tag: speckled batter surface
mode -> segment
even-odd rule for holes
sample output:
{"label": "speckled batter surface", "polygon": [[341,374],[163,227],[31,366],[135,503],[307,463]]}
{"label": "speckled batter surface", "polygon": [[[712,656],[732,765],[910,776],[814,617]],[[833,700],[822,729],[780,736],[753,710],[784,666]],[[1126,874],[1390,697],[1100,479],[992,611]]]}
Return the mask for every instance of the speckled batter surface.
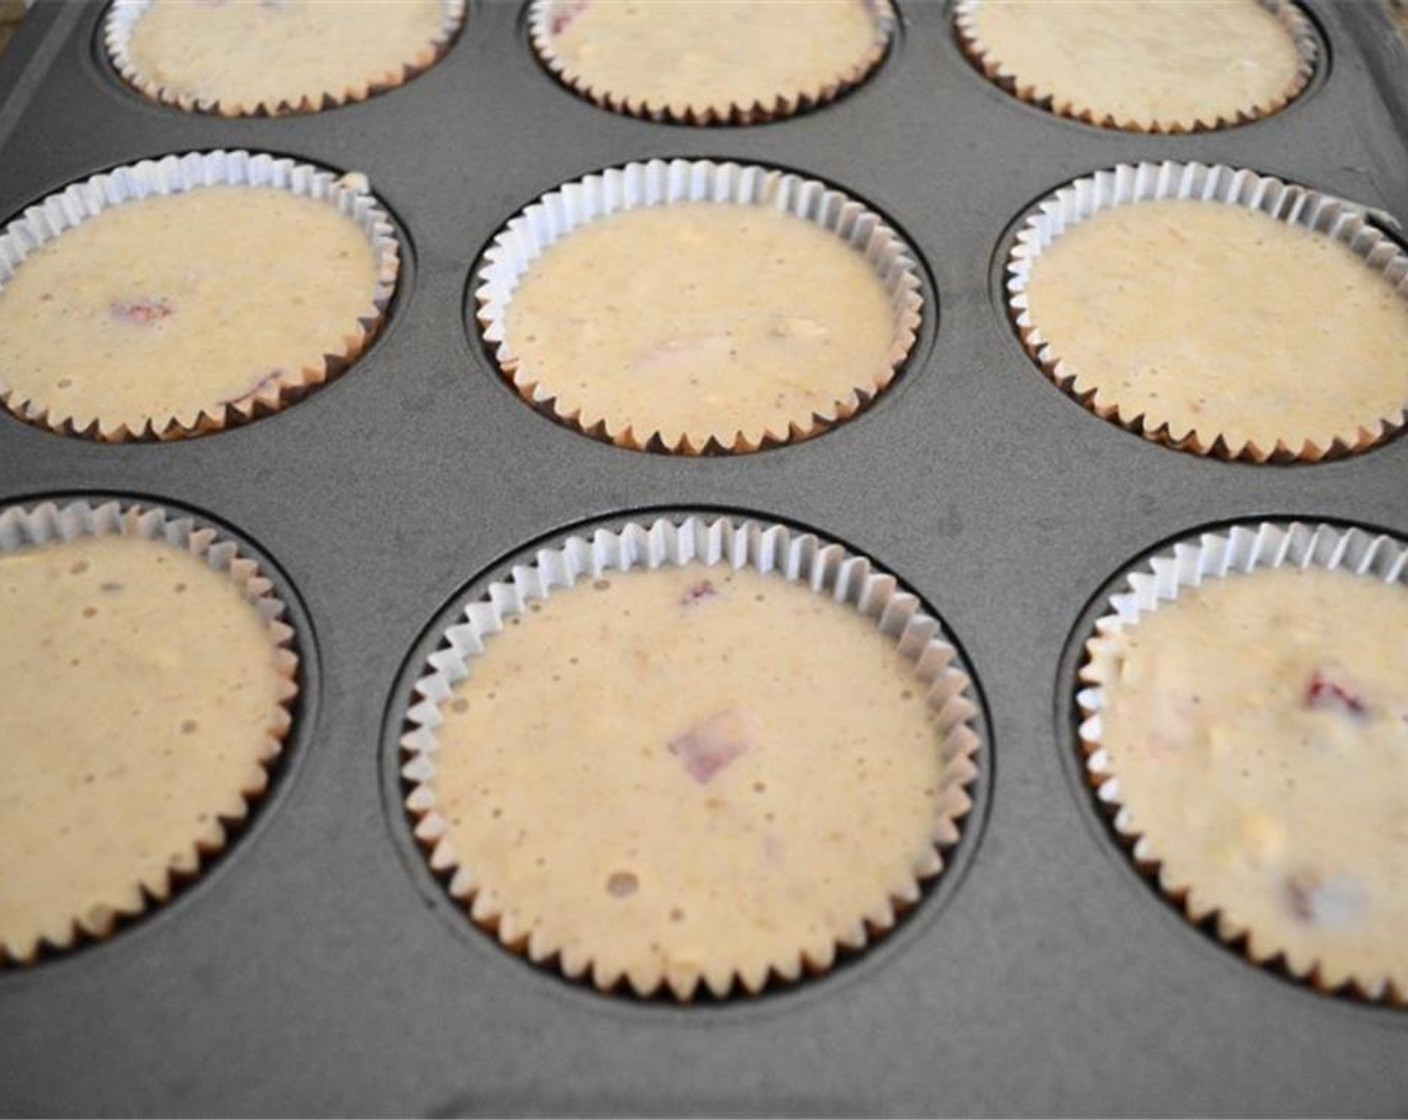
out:
{"label": "speckled batter surface", "polygon": [[1101,739],[1133,832],[1145,836],[1152,857],[1162,861],[1161,883],[1173,893],[1188,888],[1190,909],[1197,915],[1220,910],[1235,929],[1246,928],[1257,960],[1282,952],[1298,974],[1318,964],[1329,987],[1357,977],[1369,987],[1386,978],[1408,988],[1408,713],[1408,588],[1337,570],[1258,569],[1187,589],[1118,635],[1098,642],[1094,665],[1105,693]]}
{"label": "speckled batter surface", "polygon": [[1207,445],[1220,433],[1234,453],[1249,443],[1269,453],[1280,441],[1299,454],[1307,440],[1325,449],[1337,437],[1354,446],[1363,427],[1376,432],[1381,419],[1399,419],[1408,400],[1408,302],[1348,247],[1330,237],[1240,206],[1170,199],[1124,206],[1101,212],[1058,237],[1033,264],[1028,291],[1031,319],[1083,392],[1094,389],[1096,408],[1118,407],[1122,420],[1144,416],[1146,430],[1166,425],[1175,441],[1195,430]]}
{"label": "speckled batter surface", "polygon": [[613,435],[629,428],[641,443],[657,432],[668,447],[685,437],[700,447],[711,437],[727,448],[738,436],[787,438],[791,424],[811,432],[816,414],[834,416],[837,404],[889,381],[896,327],[885,286],[863,254],[812,222],[763,206],[699,203],[632,209],[583,225],[556,243],[531,264],[506,308],[505,338],[521,363],[517,383],[537,383],[561,416],[579,413],[584,425],[603,418]]}
{"label": "speckled batter surface", "polygon": [[750,108],[758,102],[770,110],[779,97],[795,100],[801,94],[813,95],[858,67],[874,52],[879,34],[873,14],[860,0],[555,0],[548,19],[552,48],[572,75],[595,91],[683,114],[690,109]]}
{"label": "speckled batter surface", "polygon": [[324,370],[326,354],[341,355],[364,333],[358,319],[375,317],[376,268],[371,243],[359,226],[328,203],[274,188],[211,186],[111,207],[39,247],[24,260],[0,294],[0,385],[11,393],[11,409],[24,400],[83,431],[96,420],[102,431],[161,429],[173,418],[190,428],[202,413],[223,418],[226,405],[247,398],[277,376]]}
{"label": "speckled batter surface", "polygon": [[32,956],[41,938],[60,948],[72,942],[75,922],[97,931],[107,925],[103,912],[135,914],[145,908],[142,890],[164,900],[170,871],[194,872],[199,850],[223,847],[222,818],[243,818],[246,795],[261,792],[267,780],[263,764],[277,752],[288,714],[281,704],[291,690],[267,623],[233,580],[182,550],[147,540],[113,535],[78,539],[0,555],[0,867],[0,947],[19,960]]}
{"label": "speckled batter surface", "polygon": [[863,942],[865,921],[888,927],[893,899],[914,897],[916,880],[939,869],[934,840],[971,775],[942,757],[942,736],[914,668],[868,618],[779,576],[693,565],[606,575],[554,593],[493,637],[445,706],[432,786],[458,861],[478,887],[475,916],[499,912],[499,933],[539,959],[557,951],[570,974],[588,968],[603,988],[623,977],[641,993],[666,983],[685,998],[701,983],[725,992],[736,973],[754,991],[773,969],[795,978],[803,961],[829,966],[838,942]]}
{"label": "speckled batter surface", "polygon": [[363,95],[370,86],[395,85],[404,79],[406,67],[422,67],[431,63],[446,14],[442,0],[358,0],[355,4],[322,0],[155,0],[133,27],[128,54],[140,75],[172,95],[219,102],[223,108],[250,111],[259,106],[298,105],[306,99],[317,106],[325,93],[340,99],[353,92]]}
{"label": "speckled batter surface", "polygon": [[1024,90],[1032,89],[1036,100],[1050,96],[1058,109],[1092,113],[1098,123],[1110,116],[1118,125],[1156,126],[1211,124],[1275,104],[1296,82],[1299,56],[1295,42],[1280,20],[1256,0],[1198,0],[1192,3],[1155,0],[982,0],[975,13],[975,30],[989,57]]}

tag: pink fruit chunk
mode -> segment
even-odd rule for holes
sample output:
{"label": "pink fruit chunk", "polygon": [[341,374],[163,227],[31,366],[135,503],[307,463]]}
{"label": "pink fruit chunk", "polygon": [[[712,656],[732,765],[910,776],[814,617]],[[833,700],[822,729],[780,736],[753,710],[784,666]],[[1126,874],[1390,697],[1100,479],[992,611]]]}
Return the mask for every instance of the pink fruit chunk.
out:
{"label": "pink fruit chunk", "polygon": [[559,36],[588,6],[590,0],[567,0],[567,2],[560,2],[554,6],[550,20],[549,26],[551,34]]}
{"label": "pink fruit chunk", "polygon": [[1312,675],[1306,690],[1305,705],[1312,710],[1327,710],[1340,712],[1360,719],[1367,718],[1368,708],[1365,698],[1348,684],[1332,679],[1324,669],[1317,668]]}
{"label": "pink fruit chunk", "polygon": [[670,742],[668,746],[669,752],[682,760],[689,775],[699,784],[706,784],[734,760],[756,745],[757,731],[755,721],[745,713],[731,709],[717,713]]}
{"label": "pink fruit chunk", "polygon": [[712,581],[704,579],[687,588],[680,599],[681,605],[688,607],[717,596],[719,593]]}
{"label": "pink fruit chunk", "polygon": [[1177,755],[1202,743],[1204,734],[1200,698],[1195,695],[1174,691],[1161,691],[1156,697],[1153,710],[1152,729],[1147,740],[1147,751],[1152,760],[1166,760],[1168,756]]}
{"label": "pink fruit chunk", "polygon": [[138,325],[145,325],[162,320],[174,314],[175,308],[164,298],[158,297],[115,301],[110,307],[111,314],[121,321]]}

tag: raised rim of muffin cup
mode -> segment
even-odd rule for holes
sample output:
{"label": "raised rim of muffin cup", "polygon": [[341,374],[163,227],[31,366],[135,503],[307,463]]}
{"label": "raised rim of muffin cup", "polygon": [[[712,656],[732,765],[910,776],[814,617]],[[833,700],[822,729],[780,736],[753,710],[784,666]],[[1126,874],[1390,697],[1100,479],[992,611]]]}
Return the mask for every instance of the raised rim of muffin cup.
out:
{"label": "raised rim of muffin cup", "polygon": [[467,0],[441,0],[442,19],[435,35],[416,55],[385,74],[372,76],[342,90],[324,91],[318,96],[305,95],[296,102],[284,98],[226,102],[175,90],[141,71],[130,55],[130,42],[134,28],[151,5],[152,0],[112,0],[102,20],[102,38],[106,56],[116,72],[128,86],[149,99],[179,110],[228,117],[275,117],[312,114],[368,99],[399,87],[433,67],[444,57],[465,25]]}
{"label": "raised rim of muffin cup", "polygon": [[[693,126],[745,126],[781,120],[830,104],[864,83],[882,63],[898,30],[898,19],[891,0],[856,0],[868,10],[876,33],[866,51],[840,73],[816,80],[810,87],[795,91],[780,91],[769,101],[757,99],[747,105],[728,100],[700,105],[663,103],[607,89],[599,89],[558,55],[553,45],[555,6],[563,0],[530,0],[527,12],[528,37],[535,56],[548,73],[571,92],[605,110],[650,121]],[[569,7],[583,4],[585,0],[567,0]]]}
{"label": "raised rim of muffin cup", "polygon": [[[925,302],[916,254],[883,217],[844,192],[817,179],[763,165],[681,158],[631,162],[590,174],[547,192],[510,219],[495,235],[474,271],[472,290],[479,333],[503,378],[526,403],[555,421],[586,436],[629,450],[692,456],[746,454],[803,441],[824,433],[862,412],[894,381],[913,351],[921,327]],[[589,223],[630,210],[700,202],[773,208],[815,224],[865,256],[884,287],[892,318],[892,340],[885,356],[872,373],[824,410],[790,419],[786,427],[759,423],[740,428],[723,441],[713,432],[686,432],[668,441],[659,431],[638,431],[629,424],[583,407],[567,411],[559,408],[554,387],[544,385],[537,371],[526,367],[506,339],[506,315],[519,281],[547,249]]]}
{"label": "raised rim of muffin cup", "polygon": [[265,622],[274,654],[274,668],[278,677],[277,702],[260,754],[237,791],[242,806],[238,814],[212,814],[201,832],[170,860],[159,882],[134,881],[128,906],[97,905],[72,916],[67,938],[56,942],[42,934],[26,952],[0,938],[0,969],[31,965],[107,940],[113,933],[168,903],[173,896],[202,877],[212,860],[227,849],[232,833],[244,828],[254,807],[268,795],[273,772],[292,732],[295,705],[302,689],[302,669],[296,632],[289,620],[289,607],[277,592],[275,582],[235,536],[202,522],[193,514],[142,499],[75,499],[0,502],[0,556],[88,537],[122,536],[160,542],[206,563],[214,571],[228,577]]}
{"label": "raised rim of muffin cup", "polygon": [[1182,592],[1216,580],[1261,569],[1321,569],[1346,571],[1363,578],[1408,585],[1408,543],[1388,533],[1359,526],[1287,518],[1243,521],[1218,528],[1192,533],[1125,567],[1112,583],[1107,603],[1085,629],[1077,660],[1074,699],[1083,778],[1129,860],[1142,877],[1191,924],[1269,973],[1285,976],[1316,992],[1364,1003],[1400,1007],[1408,1005],[1408,974],[1398,980],[1386,975],[1328,977],[1315,957],[1293,959],[1279,947],[1256,941],[1248,924],[1198,896],[1196,882],[1171,882],[1157,845],[1142,831],[1129,808],[1122,801],[1117,770],[1102,742],[1105,699],[1100,659],[1110,639],[1137,626],[1141,618],[1178,599]]}
{"label": "raised rim of muffin cup", "polygon": [[[946,853],[962,839],[962,822],[974,807],[973,788],[981,776],[977,760],[985,735],[978,689],[940,623],[911,591],[864,556],[812,532],[740,515],[694,513],[621,519],[613,529],[603,524],[582,526],[544,546],[522,551],[471,599],[461,596],[448,620],[435,624],[432,650],[407,670],[418,674],[393,725],[399,729],[401,804],[422,857],[458,910],[503,947],[532,964],[603,992],[697,1004],[701,998],[751,997],[831,971],[838,958],[868,949],[922,899],[924,886],[944,870]],[[858,915],[819,958],[807,956],[803,950],[746,974],[737,966],[692,969],[603,970],[592,956],[543,938],[504,901],[480,891],[471,866],[454,849],[432,785],[443,707],[495,635],[556,591],[615,572],[693,564],[778,573],[868,617],[891,638],[925,685],[940,737],[936,743],[947,771],[925,852],[915,860],[909,876],[888,888],[888,902]]]}
{"label": "raised rim of muffin cup", "polygon": [[1271,100],[1243,108],[1230,115],[1220,113],[1212,121],[1140,121],[1116,116],[1066,99],[1058,100],[1052,92],[1024,82],[999,59],[979,35],[976,24],[978,9],[984,0],[956,0],[953,19],[954,37],[963,55],[975,69],[997,87],[1022,102],[1061,118],[1108,130],[1157,135],[1177,135],[1229,129],[1271,117],[1304,94],[1321,63],[1322,45],[1312,21],[1294,0],[1258,0],[1261,6],[1273,14],[1290,36],[1299,58],[1296,70],[1289,84]]}
{"label": "raised rim of muffin cup", "polygon": [[324,202],[356,224],[372,249],[376,280],[363,311],[349,324],[339,352],[311,356],[301,368],[275,371],[237,398],[214,402],[186,412],[150,416],[135,431],[127,422],[80,416],[37,403],[6,387],[0,364],[0,405],[21,420],[61,435],[111,442],[169,441],[207,435],[279,412],[344,373],[369,346],[383,326],[400,271],[400,244],[389,214],[369,188],[364,175],[354,172],[341,174],[289,158],[240,150],[173,154],[118,167],[75,182],[30,206],[0,229],[0,291],[12,279],[30,253],[104,211],[147,198],[177,195],[210,186],[271,188]]}
{"label": "raised rim of muffin cup", "polygon": [[1185,200],[1242,207],[1324,235],[1346,246],[1408,301],[1408,254],[1375,224],[1375,215],[1361,204],[1272,176],[1224,165],[1168,160],[1161,162],[1124,163],[1075,179],[1039,200],[1020,221],[1003,269],[1003,301],[1025,351],[1059,389],[1093,414],[1162,446],[1216,459],[1257,464],[1330,461],[1371,450],[1408,425],[1408,402],[1394,415],[1368,418],[1349,429],[1295,443],[1282,437],[1267,446],[1250,439],[1233,443],[1215,426],[1180,429],[1109,399],[1108,391],[1070,367],[1043,334],[1031,315],[1027,291],[1035,261],[1066,232],[1104,211],[1154,201]]}

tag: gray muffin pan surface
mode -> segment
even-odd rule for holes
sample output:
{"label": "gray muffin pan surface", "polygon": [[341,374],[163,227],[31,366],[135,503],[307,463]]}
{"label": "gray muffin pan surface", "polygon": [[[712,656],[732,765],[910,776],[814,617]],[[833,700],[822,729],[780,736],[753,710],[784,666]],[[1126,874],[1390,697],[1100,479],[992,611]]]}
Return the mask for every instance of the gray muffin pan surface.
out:
{"label": "gray muffin pan surface", "polygon": [[[69,182],[141,157],[243,147],[365,173],[402,228],[405,265],[388,328],[350,373],[292,408],[234,431],[181,443],[110,446],[52,435],[0,413],[0,503],[100,492],[185,507],[253,542],[294,591],[306,676],[295,736],[273,792],[233,850],[178,900],[101,944],[0,975],[0,1110],[7,1114],[1354,1114],[1402,1114],[1408,1107],[1408,1013],[1326,996],[1254,966],[1188,923],[1134,871],[1084,786],[1073,731],[1073,667],[1078,645],[1112,578],[1151,549],[1207,525],[1264,517],[1347,520],[1408,536],[1408,443],[1398,438],[1361,457],[1311,467],[1228,464],[1168,450],[1096,419],[1047,381],[1025,356],[1001,304],[1001,269],[1015,220],[1063,182],[1114,163],[1174,159],[1256,168],[1408,218],[1408,60],[1377,3],[1306,0],[1328,50],[1307,93],[1274,118],[1224,132],[1162,138],[1100,130],[1024,106],[984,80],[954,45],[948,4],[900,0],[901,28],[887,60],[861,88],[817,112],[759,127],[693,129],[614,116],[565,91],[532,56],[518,3],[477,1],[447,57],[404,87],[362,103],[303,118],[225,120],[164,109],[124,87],[102,55],[100,5],[44,0],[0,60],[0,216],[8,217]],[[684,1007],[601,995],[512,957],[455,910],[410,841],[394,759],[407,658],[451,599],[529,545],[594,519],[700,507],[802,524],[868,555],[922,596],[959,642],[985,698],[988,735],[978,807],[940,884],[892,936],[830,975],[758,998]],[[542,193],[592,170],[659,155],[725,158],[790,168],[834,183],[886,215],[917,250],[926,271],[926,325],[905,373],[864,415],[813,441],[751,456],[697,460],[619,451],[535,415],[500,379],[466,315],[475,262],[501,224]]]}

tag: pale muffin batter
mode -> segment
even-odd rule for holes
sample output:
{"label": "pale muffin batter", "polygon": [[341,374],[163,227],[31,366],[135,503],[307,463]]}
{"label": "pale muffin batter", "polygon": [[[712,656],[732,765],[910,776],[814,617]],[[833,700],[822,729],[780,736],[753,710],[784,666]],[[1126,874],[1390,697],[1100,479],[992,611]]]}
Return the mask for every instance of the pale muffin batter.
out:
{"label": "pale muffin batter", "polygon": [[56,948],[71,944],[76,923],[92,933],[105,933],[114,913],[135,914],[146,908],[140,891],[165,900],[171,872],[194,873],[199,856],[224,846],[223,819],[244,818],[247,796],[262,792],[267,780],[264,764],[275,755],[289,719],[284,704],[292,693],[290,654],[278,649],[269,625],[232,579],[180,549],[142,539],[112,535],[77,539],[0,555],[0,876],[0,953],[25,961],[36,952],[41,938]]}
{"label": "pale muffin batter", "polygon": [[763,986],[771,967],[795,978],[802,955],[818,968],[830,965],[837,942],[860,943],[866,919],[885,929],[894,899],[913,899],[916,880],[939,869],[935,843],[967,805],[961,786],[972,777],[971,762],[942,758],[942,734],[912,662],[869,619],[798,584],[750,570],[693,565],[589,578],[536,604],[493,636],[444,707],[432,786],[461,869],[477,887],[475,918],[500,912],[498,935],[540,960],[556,951],[570,975],[590,966],[595,983],[606,988],[623,976],[642,994],[666,983],[683,999],[701,982],[722,995],[736,974],[751,992]]}
{"label": "pale muffin batter", "polygon": [[1161,884],[1172,894],[1190,888],[1189,909],[1196,918],[1218,909],[1232,930],[1249,929],[1254,960],[1283,952],[1298,975],[1318,962],[1327,987],[1358,977],[1370,989],[1383,977],[1408,988],[1408,742],[1408,588],[1337,570],[1258,569],[1188,589],[1119,635],[1096,641],[1093,668],[1105,695],[1100,739],[1135,833],[1145,836],[1152,858],[1162,861]]}
{"label": "pale muffin batter", "polygon": [[1354,447],[1362,427],[1376,432],[1381,419],[1398,419],[1408,401],[1408,301],[1346,246],[1322,234],[1234,205],[1170,199],[1107,209],[1064,233],[1034,261],[1028,292],[1032,322],[1076,381],[1075,392],[1096,391],[1094,406],[1103,416],[1113,407],[1126,422],[1142,416],[1149,432],[1167,423],[1173,442],[1195,430],[1205,446],[1221,433],[1234,456],[1249,442],[1265,458],[1281,440],[1296,455],[1308,441],[1323,451],[1338,437]]}
{"label": "pale muffin batter", "polygon": [[444,0],[358,0],[353,4],[314,0],[154,0],[132,30],[128,56],[144,84],[156,85],[170,98],[187,97],[218,104],[228,112],[251,111],[257,107],[298,106],[306,99],[316,108],[325,93],[335,100],[364,95],[369,88],[401,83],[408,69],[424,68],[434,60],[446,15]]}
{"label": "pale muffin batter", "polygon": [[1038,101],[1050,96],[1057,111],[1080,115],[1088,111],[1099,124],[1109,117],[1120,127],[1207,126],[1278,106],[1299,86],[1300,56],[1293,37],[1279,19],[1256,0],[1059,0],[981,0],[974,12],[974,30],[989,63]]}
{"label": "pale muffin batter", "polygon": [[884,38],[866,0],[555,0],[548,17],[551,45],[570,79],[599,93],[683,115],[689,110],[710,108],[721,114],[734,105],[745,110],[758,103],[770,109],[779,98],[814,97],[843,78],[853,82],[868,60],[878,61]]}
{"label": "pale muffin batter", "polygon": [[359,318],[373,319],[377,269],[368,235],[328,203],[272,188],[213,186],[111,207],[43,245],[27,257],[0,293],[0,387],[9,392],[8,405],[16,411],[23,401],[48,411],[51,421],[68,416],[80,432],[97,420],[103,435],[124,428],[136,436],[151,422],[158,435],[172,418],[191,428],[202,411],[223,419],[227,406],[256,394],[273,383],[322,382],[326,355],[344,355],[363,333]]}
{"label": "pale muffin batter", "polygon": [[811,222],[762,206],[702,203],[628,210],[579,228],[549,248],[525,273],[506,310],[505,341],[518,362],[514,380],[520,388],[538,385],[537,398],[554,397],[558,415],[579,414],[582,428],[603,419],[612,437],[629,429],[640,444],[657,432],[671,449],[685,436],[696,451],[711,437],[731,450],[740,432],[750,441],[787,438],[792,424],[809,435],[816,413],[828,418],[859,389],[873,394],[893,377],[890,353],[897,327],[884,284],[862,254]]}

